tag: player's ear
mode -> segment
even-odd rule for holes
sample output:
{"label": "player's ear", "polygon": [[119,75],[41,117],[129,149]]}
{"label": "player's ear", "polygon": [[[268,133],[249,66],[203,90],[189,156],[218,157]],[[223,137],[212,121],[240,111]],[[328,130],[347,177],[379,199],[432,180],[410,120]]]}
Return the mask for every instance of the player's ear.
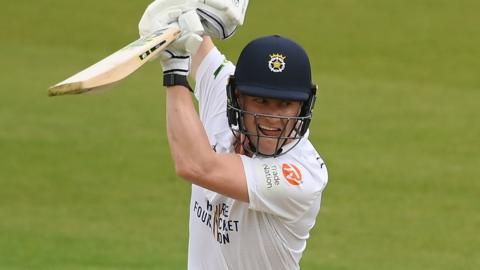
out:
{"label": "player's ear", "polygon": [[235,95],[238,99],[239,98],[242,96],[239,90],[237,89],[235,89]]}
{"label": "player's ear", "polygon": [[299,106],[297,116],[302,116],[302,113],[305,102],[301,101],[300,103],[299,101]]}
{"label": "player's ear", "polygon": [[235,96],[237,101],[237,105],[241,108],[243,108],[244,101],[244,97],[246,97],[237,89],[235,89]]}

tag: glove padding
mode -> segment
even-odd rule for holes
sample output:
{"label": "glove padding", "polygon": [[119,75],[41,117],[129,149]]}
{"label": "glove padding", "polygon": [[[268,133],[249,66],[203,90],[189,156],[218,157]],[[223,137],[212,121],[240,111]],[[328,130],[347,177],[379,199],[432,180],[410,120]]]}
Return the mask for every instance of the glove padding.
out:
{"label": "glove padding", "polygon": [[186,76],[188,75],[190,70],[191,60],[190,53],[183,51],[185,52],[177,51],[173,51],[168,49],[160,53],[160,61],[162,66],[163,74],[172,74],[170,73]]}
{"label": "glove padding", "polygon": [[[191,62],[191,55],[195,53],[203,40],[198,33],[204,31],[197,14],[193,9],[187,12],[182,14],[178,18],[178,23],[183,32],[180,38],[168,46],[166,50],[160,53],[161,64],[164,74],[174,73],[175,74],[187,76],[189,73]],[[176,24],[175,22],[170,25]]]}
{"label": "glove padding", "polygon": [[243,25],[246,11],[248,6],[249,0],[200,0],[200,3],[197,8],[197,14],[201,17],[203,26],[204,26],[206,34],[212,37],[220,39],[226,39],[232,36],[235,32],[238,26]]}
{"label": "glove padding", "polygon": [[187,1],[175,0],[157,0],[148,6],[139,23],[139,33],[141,37],[147,36],[159,29],[167,28],[171,25],[176,25],[180,28],[182,32],[179,39],[178,39],[167,47],[170,49],[189,52],[195,54],[202,41],[201,35],[204,33],[204,29],[198,16],[191,4],[183,3]]}
{"label": "glove padding", "polygon": [[178,22],[178,17],[182,14],[190,10],[195,10],[196,6],[192,3],[195,3],[199,0],[156,0],[149,5],[145,11],[139,23],[139,33],[141,37],[147,36],[158,29],[164,28],[167,25]]}
{"label": "glove padding", "polygon": [[[249,0],[156,0],[148,6],[139,23],[139,28],[140,36],[145,36],[172,23],[179,23],[182,30],[182,36],[190,32],[194,32],[200,36],[204,34],[220,39],[224,39],[233,35],[238,26],[243,24]],[[201,19],[202,29],[199,29],[195,22],[195,29],[189,28],[185,29],[179,21],[179,17],[183,14],[191,11],[196,10]],[[194,53],[191,49],[190,52]]]}

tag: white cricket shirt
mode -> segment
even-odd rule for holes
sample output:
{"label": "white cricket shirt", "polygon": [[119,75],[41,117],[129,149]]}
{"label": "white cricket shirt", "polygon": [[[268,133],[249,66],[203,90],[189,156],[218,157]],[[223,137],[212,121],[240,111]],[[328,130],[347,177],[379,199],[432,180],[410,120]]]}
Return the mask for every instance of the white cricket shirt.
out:
{"label": "white cricket shirt", "polygon": [[[246,203],[229,198],[192,184],[189,226],[188,270],[290,270],[299,269],[299,262],[306,245],[310,229],[314,226],[316,217],[319,211],[322,191],[327,184],[328,176],[325,164],[309,141],[307,135],[289,152],[277,158],[267,158],[242,156],[247,182],[250,203]],[[226,87],[229,76],[234,73],[234,65],[226,60],[215,47],[201,63],[197,71],[195,95],[199,102],[199,114],[213,148],[218,152],[233,152],[232,144],[234,137],[229,128],[226,115]]]}

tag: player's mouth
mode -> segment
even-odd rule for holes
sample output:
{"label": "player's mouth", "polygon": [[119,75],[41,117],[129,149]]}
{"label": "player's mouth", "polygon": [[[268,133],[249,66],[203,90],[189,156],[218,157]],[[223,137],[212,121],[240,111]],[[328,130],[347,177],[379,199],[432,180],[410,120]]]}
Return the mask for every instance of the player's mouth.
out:
{"label": "player's mouth", "polygon": [[277,137],[281,134],[282,130],[283,129],[268,126],[260,124],[258,124],[257,127],[261,134],[268,136],[273,136]]}

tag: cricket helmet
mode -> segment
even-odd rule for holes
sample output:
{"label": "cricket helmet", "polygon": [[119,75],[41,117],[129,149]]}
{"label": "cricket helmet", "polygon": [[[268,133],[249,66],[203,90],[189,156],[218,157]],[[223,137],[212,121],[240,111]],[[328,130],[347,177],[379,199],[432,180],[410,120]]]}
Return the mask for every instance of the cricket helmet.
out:
{"label": "cricket helmet", "polygon": [[[291,150],[304,136],[309,126],[316,97],[317,86],[312,83],[310,61],[304,49],[292,40],[276,35],[257,38],[249,43],[242,51],[237,62],[235,73],[230,78],[227,88],[227,115],[230,128],[238,139],[241,133],[248,138],[249,143],[244,148],[248,153],[264,156],[278,156]],[[272,115],[266,115],[247,111],[242,108],[238,99],[238,94],[266,98],[302,102],[300,114],[294,117],[288,117]],[[261,117],[269,117],[278,118],[286,123],[280,135],[274,138],[278,141],[274,154],[261,153],[257,148],[260,138],[273,138],[269,136],[259,134],[257,120]],[[244,117],[247,113],[255,118],[257,132],[247,131],[244,122]],[[289,121],[294,121],[294,128],[290,130],[285,130]],[[292,142],[292,146],[286,150],[281,148],[288,142]],[[253,144],[254,140],[258,143]]]}

